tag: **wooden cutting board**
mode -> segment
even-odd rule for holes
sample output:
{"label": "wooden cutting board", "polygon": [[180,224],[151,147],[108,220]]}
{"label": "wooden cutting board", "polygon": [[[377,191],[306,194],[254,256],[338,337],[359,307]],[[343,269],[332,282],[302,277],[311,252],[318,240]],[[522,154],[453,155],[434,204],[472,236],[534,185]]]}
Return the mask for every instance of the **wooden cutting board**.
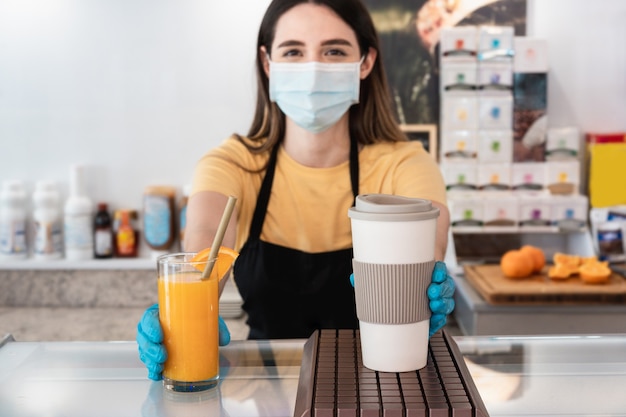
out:
{"label": "wooden cutting board", "polygon": [[535,304],[622,304],[626,302],[626,280],[616,273],[611,275],[608,283],[599,285],[585,284],[577,275],[564,280],[552,280],[547,275],[547,267],[539,274],[522,279],[511,279],[504,276],[499,265],[469,265],[464,267],[465,277],[482,296],[488,302],[492,304],[509,304],[514,305]]}

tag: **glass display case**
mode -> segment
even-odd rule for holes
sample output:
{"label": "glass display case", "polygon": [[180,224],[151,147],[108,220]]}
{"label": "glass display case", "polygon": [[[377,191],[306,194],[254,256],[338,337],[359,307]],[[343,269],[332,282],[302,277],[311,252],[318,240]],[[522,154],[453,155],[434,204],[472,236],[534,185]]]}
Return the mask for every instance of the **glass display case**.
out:
{"label": "glass display case", "polygon": [[[293,416],[300,368],[305,340],[235,341],[221,349],[220,369],[222,381],[216,390],[195,394],[171,393],[164,390],[161,383],[148,380],[146,370],[138,358],[136,342],[16,342],[7,337],[0,349],[0,416],[48,416],[52,417],[117,416]],[[621,416],[626,415],[626,398],[622,392],[626,382],[626,335],[573,336],[467,337],[454,338],[465,359],[475,384],[491,416]]]}

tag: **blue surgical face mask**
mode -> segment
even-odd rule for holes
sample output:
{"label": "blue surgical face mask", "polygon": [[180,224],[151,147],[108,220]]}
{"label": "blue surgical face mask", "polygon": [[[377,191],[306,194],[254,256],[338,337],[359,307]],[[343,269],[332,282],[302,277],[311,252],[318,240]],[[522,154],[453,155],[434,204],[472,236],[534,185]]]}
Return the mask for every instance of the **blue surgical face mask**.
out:
{"label": "blue surgical face mask", "polygon": [[282,111],[299,126],[313,133],[319,133],[334,125],[346,112],[351,106],[359,101],[360,71],[362,61],[351,63],[323,63],[317,62],[295,63],[278,63],[270,61],[270,73],[269,80],[270,100],[276,102]]}

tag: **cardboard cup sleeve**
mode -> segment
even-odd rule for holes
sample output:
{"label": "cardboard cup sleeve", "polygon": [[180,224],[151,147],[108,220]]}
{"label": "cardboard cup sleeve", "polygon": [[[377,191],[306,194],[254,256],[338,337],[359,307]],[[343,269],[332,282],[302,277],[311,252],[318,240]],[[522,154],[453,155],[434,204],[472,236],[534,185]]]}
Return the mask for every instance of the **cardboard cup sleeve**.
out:
{"label": "cardboard cup sleeve", "polygon": [[399,324],[414,323],[429,319],[431,314],[427,294],[427,289],[431,281],[432,272],[435,264],[434,260],[420,263],[406,264],[385,264],[363,263],[353,259],[353,267],[355,286],[355,293],[357,316],[359,320],[370,323],[387,324]]}

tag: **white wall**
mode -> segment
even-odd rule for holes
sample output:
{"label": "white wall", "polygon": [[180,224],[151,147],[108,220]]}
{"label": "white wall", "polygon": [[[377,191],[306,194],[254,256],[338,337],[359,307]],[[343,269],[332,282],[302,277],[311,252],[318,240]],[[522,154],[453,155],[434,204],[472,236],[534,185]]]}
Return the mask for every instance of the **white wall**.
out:
{"label": "white wall", "polygon": [[551,126],[577,125],[585,132],[603,132],[626,131],[626,0],[528,0],[529,8],[527,34],[548,40],[549,62],[550,68],[548,82],[548,118]]}
{"label": "white wall", "polygon": [[151,184],[171,184],[179,187],[190,182],[194,164],[203,153],[217,145],[233,132],[245,133],[251,121],[255,94],[254,49],[259,23],[269,0],[213,1],[195,0],[0,0],[0,179],[22,179],[30,191],[38,179],[54,179],[67,193],[70,163],[79,162],[88,164],[90,195],[93,200],[108,201],[112,206],[140,208],[143,188]]}
{"label": "white wall", "polygon": [[[180,186],[190,181],[195,160],[234,132],[245,133],[252,118],[255,85],[253,69],[254,50],[257,28],[268,0],[206,1],[202,0],[0,0],[0,179],[22,179],[31,191],[37,179],[56,179],[66,193],[70,163],[83,162],[90,165],[90,195],[93,200],[108,201],[114,207],[140,208],[144,186],[158,183]],[[549,117],[552,126],[577,125],[587,131],[626,131],[626,0],[529,0],[529,35],[548,38],[551,67],[549,81]]]}

